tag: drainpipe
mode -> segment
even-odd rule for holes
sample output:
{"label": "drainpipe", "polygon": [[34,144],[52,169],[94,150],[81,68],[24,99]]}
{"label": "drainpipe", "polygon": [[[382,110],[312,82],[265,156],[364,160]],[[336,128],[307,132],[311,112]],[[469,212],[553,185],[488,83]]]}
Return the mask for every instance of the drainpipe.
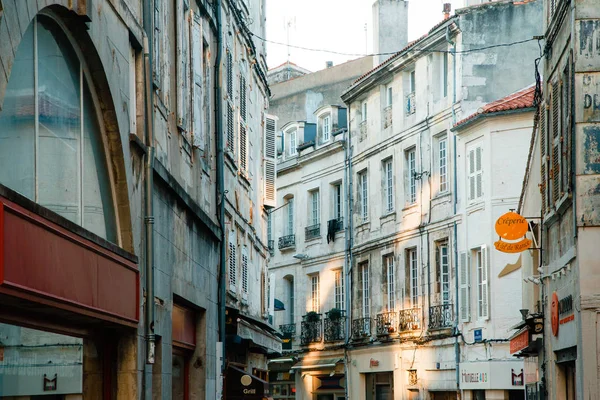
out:
{"label": "drainpipe", "polygon": [[[346,318],[345,330],[344,363],[346,381],[345,390],[345,398],[349,400],[349,389],[350,381],[348,373],[349,371],[348,364],[349,360],[348,353],[348,347],[351,335],[351,322],[352,318],[351,305],[351,298],[352,294],[351,289],[352,254],[353,236],[353,225],[352,176],[352,164],[351,159],[352,155],[351,146],[351,133],[348,126],[345,133],[345,179],[344,183],[346,196],[345,209],[346,222],[345,241],[345,257],[344,270],[345,279],[344,283],[346,297],[345,295]],[[348,121],[350,121],[350,107],[348,107]]]}
{"label": "drainpipe", "polygon": [[[455,373],[457,397],[460,399],[460,374],[459,370],[460,358],[460,348],[458,340],[459,302],[459,283],[458,272],[456,268],[455,279],[455,313],[456,319],[454,332],[455,336],[455,344],[454,342],[456,370]],[[456,42],[450,39],[449,26],[446,31],[446,41],[453,46],[451,53],[453,57],[453,88],[452,111],[452,125],[456,125],[457,119],[455,108],[456,101],[456,86],[457,82],[456,73],[457,64],[456,59]],[[457,143],[456,133],[453,136],[453,175],[454,179],[453,186],[453,212],[455,216],[457,212]],[[454,220],[453,229],[454,239],[453,241],[454,265],[458,267],[458,249],[457,244],[458,240],[457,233],[457,224]]]}
{"label": "drainpipe", "polygon": [[147,151],[145,167],[146,180],[145,197],[145,233],[146,241],[145,245],[146,305],[146,342],[147,346],[146,355],[146,364],[154,364],[155,360],[154,308],[154,241],[153,228],[154,224],[153,203],[153,177],[154,155],[154,143],[153,126],[154,122],[153,103],[154,98],[152,73],[153,35],[153,24],[150,0],[144,1],[143,22],[145,33],[144,40],[144,66],[145,88],[145,131]]}
{"label": "drainpipe", "polygon": [[215,65],[215,84],[214,88],[215,92],[215,131],[217,151],[216,169],[217,177],[217,187],[216,198],[219,205],[218,216],[221,233],[219,284],[219,336],[222,346],[222,362],[221,366],[222,376],[225,372],[226,355],[225,332],[226,306],[226,282],[225,278],[226,270],[225,266],[226,260],[225,231],[225,195],[224,172],[224,144],[222,130],[222,118],[221,103],[222,99],[221,88],[221,74],[220,74],[222,58],[222,42],[223,44],[221,21],[221,0],[215,0],[215,9],[217,32],[217,47]]}

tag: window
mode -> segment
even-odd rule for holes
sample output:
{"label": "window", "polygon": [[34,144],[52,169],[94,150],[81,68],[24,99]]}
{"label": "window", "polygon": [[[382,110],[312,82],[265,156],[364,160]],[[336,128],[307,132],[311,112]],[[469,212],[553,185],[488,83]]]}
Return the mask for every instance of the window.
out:
{"label": "window", "polygon": [[310,276],[311,289],[310,306],[310,310],[308,311],[313,311],[319,313],[320,311],[320,282],[319,275],[315,274]]}
{"label": "window", "polygon": [[384,196],[385,210],[388,214],[394,210],[393,179],[393,166],[392,159],[389,159],[383,162],[384,180]]}
{"label": "window", "polygon": [[235,152],[235,143],[234,120],[233,86],[233,60],[231,50],[227,48],[226,53],[226,76],[227,98],[226,133],[226,149],[233,155]]}
{"label": "window", "polygon": [[107,155],[104,148],[103,137],[107,136],[100,121],[102,117],[95,113],[101,108],[94,103],[94,89],[91,78],[69,39],[52,18],[40,15],[34,19],[24,34],[15,55],[11,76],[6,87],[4,101],[0,114],[0,182],[31,200],[113,243],[117,243],[117,220],[111,186]]}
{"label": "window", "polygon": [[338,183],[333,185],[333,208],[334,206],[333,214],[333,218],[339,220],[342,218],[343,214],[343,210],[342,189],[342,185]]}
{"label": "window", "polygon": [[358,270],[359,290],[359,295],[362,317],[366,318],[370,317],[370,299],[369,276],[369,266],[367,262],[359,264]]}
{"label": "window", "polygon": [[384,277],[385,281],[384,290],[384,303],[386,307],[387,311],[395,311],[395,298],[396,294],[395,285],[395,277],[394,258],[393,254],[383,257]]}
{"label": "window", "polygon": [[229,241],[228,245],[229,249],[228,271],[229,275],[229,287],[231,291],[236,291],[237,276],[236,253],[236,236],[233,230],[229,235]]}
{"label": "window", "polygon": [[334,271],[334,307],[340,310],[345,310],[344,297],[344,280],[343,271],[340,269]]}
{"label": "window", "polygon": [[247,89],[246,80],[244,76],[240,74],[240,86],[239,99],[240,103],[239,108],[239,145],[240,169],[245,172],[248,168],[247,159],[247,148],[248,144],[247,131]]}
{"label": "window", "polygon": [[468,187],[468,200],[472,201],[480,199],[483,195],[482,186],[482,149],[481,145],[471,147],[468,151],[468,178],[469,182]]}
{"label": "window", "polygon": [[442,58],[442,75],[441,79],[443,98],[447,97],[448,91],[448,54],[449,53],[445,52],[441,54]]}
{"label": "window", "polygon": [[242,269],[241,273],[241,277],[242,283],[241,281],[242,291],[243,297],[246,298],[248,293],[248,251],[247,246],[244,246],[242,250],[242,257],[241,264],[242,262],[241,269]]}
{"label": "window", "polygon": [[447,137],[443,137],[438,140],[438,164],[439,186],[439,192],[446,192],[448,189],[447,159]]}
{"label": "window", "polygon": [[271,249],[271,243],[273,239],[272,234],[272,216],[271,212],[268,212],[267,215],[267,237],[269,249]]}
{"label": "window", "polygon": [[393,91],[391,86],[388,86],[386,89],[386,107],[390,107],[392,106],[393,98]]}
{"label": "window", "polygon": [[365,100],[361,105],[361,122],[366,122],[367,118],[367,103]]}
{"label": "window", "polygon": [[415,93],[416,87],[416,75],[415,70],[414,70],[410,72],[410,78],[409,85],[410,83],[409,89],[410,87],[410,93]]}
{"label": "window", "polygon": [[295,156],[297,153],[297,131],[298,130],[294,129],[292,130],[287,132],[288,152],[288,156]]}
{"label": "window", "polygon": [[310,208],[309,221],[310,225],[318,225],[320,222],[320,215],[319,194],[319,190],[315,190],[310,192]]}
{"label": "window", "polygon": [[319,132],[318,131],[319,139],[319,144],[327,143],[330,139],[331,131],[331,117],[330,113],[320,117],[319,120],[318,128]]}
{"label": "window", "polygon": [[450,301],[450,280],[449,265],[448,242],[445,240],[436,243],[436,279],[438,286],[438,291],[440,294],[442,304],[448,304]]}
{"label": "window", "polygon": [[478,285],[477,298],[477,314],[479,319],[489,319],[489,301],[488,278],[487,249],[485,245],[473,251],[477,273],[477,281]]}
{"label": "window", "polygon": [[289,310],[289,316],[290,318],[289,323],[291,324],[295,323],[295,317],[294,296],[295,298],[294,289],[294,281],[293,277],[290,277],[288,281],[289,283],[289,298],[288,296],[289,304],[288,306]]}
{"label": "window", "polygon": [[190,16],[189,9],[183,5],[183,2],[176,2],[176,25],[175,29],[176,37],[176,48],[178,67],[176,71],[177,87],[177,102],[176,107],[177,126],[187,140],[191,138],[189,134],[190,130],[188,122],[188,109],[190,90],[189,77],[190,67],[189,56],[190,34]]}
{"label": "window", "polygon": [[293,235],[294,233],[294,203],[293,198],[289,198],[287,204],[287,234],[289,235]]}
{"label": "window", "polygon": [[412,308],[418,307],[419,299],[418,271],[417,256],[417,248],[413,248],[406,251],[406,263],[407,261],[406,269],[407,273],[406,276],[408,284],[408,288],[410,304]]}
{"label": "window", "polygon": [[416,202],[416,150],[417,149],[413,148],[406,151],[406,155],[407,173],[408,174],[407,181],[408,184],[407,193],[408,196],[407,201],[408,204],[412,204]]}
{"label": "window", "polygon": [[264,195],[263,199],[265,207],[276,207],[276,134],[277,122],[276,118],[270,115],[264,115],[264,158],[263,162],[264,184]]}
{"label": "window", "polygon": [[362,219],[365,223],[368,219],[368,189],[367,174],[367,170],[359,174],[359,186],[360,194],[359,194],[361,202],[361,213]]}

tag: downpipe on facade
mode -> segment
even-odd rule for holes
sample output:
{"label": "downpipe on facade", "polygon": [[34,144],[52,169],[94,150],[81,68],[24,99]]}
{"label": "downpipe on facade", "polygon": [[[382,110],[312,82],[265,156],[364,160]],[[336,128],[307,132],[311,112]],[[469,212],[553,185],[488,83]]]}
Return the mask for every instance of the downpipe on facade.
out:
{"label": "downpipe on facade", "polygon": [[145,198],[145,235],[146,241],[145,245],[146,305],[146,364],[154,364],[155,356],[154,309],[154,244],[153,183],[154,151],[154,143],[153,126],[154,122],[153,105],[152,72],[153,26],[150,0],[144,1],[143,20],[145,35],[143,40],[145,89],[145,122],[146,150],[147,150],[145,168],[146,179]]}
{"label": "downpipe on facade", "polygon": [[226,255],[225,238],[226,233],[225,220],[225,201],[224,164],[224,144],[222,132],[221,91],[221,81],[222,43],[221,0],[216,0],[214,4],[215,10],[217,30],[217,45],[215,65],[215,84],[214,88],[215,92],[215,131],[217,151],[216,169],[217,175],[217,186],[216,197],[219,207],[218,212],[218,216],[221,232],[220,257],[219,282],[219,336],[222,347],[222,354],[221,371],[223,377],[225,372],[226,354],[225,332],[226,318],[226,287],[225,272]]}
{"label": "downpipe on facade", "polygon": [[[349,400],[349,391],[348,387],[350,383],[348,372],[348,362],[349,364],[348,350],[351,334],[350,330],[352,317],[351,308],[351,289],[352,244],[353,233],[352,228],[353,227],[352,206],[352,181],[351,158],[352,154],[351,150],[350,131],[349,126],[344,134],[344,147],[345,159],[344,163],[346,201],[345,208],[347,223],[345,234],[345,254],[344,273],[345,279],[344,283],[346,296],[345,301],[346,314],[345,329],[344,361],[344,371],[346,379],[346,384],[344,388],[345,392],[345,398]],[[350,121],[350,111],[348,108],[348,121]]]}

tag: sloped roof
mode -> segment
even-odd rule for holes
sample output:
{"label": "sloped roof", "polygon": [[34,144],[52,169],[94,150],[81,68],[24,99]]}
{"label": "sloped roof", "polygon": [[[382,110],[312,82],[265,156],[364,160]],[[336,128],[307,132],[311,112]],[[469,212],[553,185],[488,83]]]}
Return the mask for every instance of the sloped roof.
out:
{"label": "sloped roof", "polygon": [[534,108],[535,83],[526,88],[495,101],[487,104],[483,107],[479,108],[477,112],[458,122],[454,125],[454,129],[458,128],[467,123],[483,115],[516,110],[530,108]]}

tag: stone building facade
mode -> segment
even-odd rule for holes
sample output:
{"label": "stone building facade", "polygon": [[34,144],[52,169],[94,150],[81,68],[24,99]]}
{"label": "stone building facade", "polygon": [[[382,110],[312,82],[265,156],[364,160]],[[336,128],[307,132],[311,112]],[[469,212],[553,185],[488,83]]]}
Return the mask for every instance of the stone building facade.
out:
{"label": "stone building facade", "polygon": [[[74,398],[220,399],[223,361],[257,379],[265,375],[267,353],[280,351],[281,342],[273,337],[268,323],[267,232],[265,207],[274,207],[274,194],[265,198],[265,187],[274,190],[275,176],[264,173],[275,163],[275,120],[265,114],[268,94],[264,43],[254,43],[247,30],[264,33],[264,1],[213,1],[12,0],[0,2],[0,192],[2,235],[0,338],[4,376],[0,377],[0,395],[24,398],[48,393]],[[246,296],[248,285],[263,287]],[[228,84],[219,92],[217,82]]]}

